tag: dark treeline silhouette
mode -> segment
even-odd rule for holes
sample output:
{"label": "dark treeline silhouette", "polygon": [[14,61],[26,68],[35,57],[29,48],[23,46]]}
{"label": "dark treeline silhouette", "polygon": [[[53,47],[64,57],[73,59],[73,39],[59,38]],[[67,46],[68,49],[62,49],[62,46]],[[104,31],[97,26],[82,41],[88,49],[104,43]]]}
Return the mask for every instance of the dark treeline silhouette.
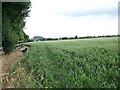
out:
{"label": "dark treeline silhouette", "polygon": [[29,42],[38,41],[45,41],[58,40],[63,40],[76,39],[84,39],[91,38],[95,38],[108,37],[116,37],[120,36],[120,35],[108,35],[96,36],[91,36],[79,37],[77,35],[74,37],[67,37],[55,38],[43,38],[38,40],[30,39]]}
{"label": "dark treeline silhouette", "polygon": [[107,37],[116,37],[120,36],[120,35],[108,35],[96,36],[90,36],[78,37],[77,35],[74,37],[66,37],[58,38],[62,40],[71,39],[83,39],[90,38],[94,38]]}

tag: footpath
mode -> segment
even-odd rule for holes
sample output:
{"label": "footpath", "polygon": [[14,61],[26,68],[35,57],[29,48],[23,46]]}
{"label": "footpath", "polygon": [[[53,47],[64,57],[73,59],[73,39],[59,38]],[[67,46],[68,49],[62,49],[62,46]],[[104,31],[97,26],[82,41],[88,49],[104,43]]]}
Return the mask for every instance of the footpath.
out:
{"label": "footpath", "polygon": [[8,70],[10,66],[10,64],[11,66],[14,61],[15,63],[15,59],[16,61],[18,57],[22,55],[22,52],[20,52],[26,48],[27,47],[23,47],[23,48],[16,50],[15,50],[8,55],[3,55],[5,54],[1,55],[0,56],[0,88],[5,88],[6,86],[6,82],[7,78],[9,75],[9,71]]}

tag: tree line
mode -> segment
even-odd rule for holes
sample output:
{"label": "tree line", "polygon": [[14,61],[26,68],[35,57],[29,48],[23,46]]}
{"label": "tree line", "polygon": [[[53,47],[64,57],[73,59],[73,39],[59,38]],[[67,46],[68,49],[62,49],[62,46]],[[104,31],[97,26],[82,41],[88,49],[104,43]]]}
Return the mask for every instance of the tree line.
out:
{"label": "tree line", "polygon": [[78,37],[77,35],[74,37],[68,37],[54,38],[45,38],[41,36],[35,36],[31,39],[27,40],[30,42],[37,41],[43,41],[56,40],[63,40],[76,39],[83,39],[90,38],[94,38],[107,37],[116,37],[120,36],[120,35],[109,35],[95,36],[90,36]]}
{"label": "tree line", "polygon": [[24,27],[26,22],[25,19],[25,18],[29,16],[30,9],[31,5],[31,2],[2,2],[2,44],[3,50],[5,54],[10,53],[15,47],[16,42],[21,40],[26,41],[29,39],[29,36],[25,34],[25,32],[23,30]]}

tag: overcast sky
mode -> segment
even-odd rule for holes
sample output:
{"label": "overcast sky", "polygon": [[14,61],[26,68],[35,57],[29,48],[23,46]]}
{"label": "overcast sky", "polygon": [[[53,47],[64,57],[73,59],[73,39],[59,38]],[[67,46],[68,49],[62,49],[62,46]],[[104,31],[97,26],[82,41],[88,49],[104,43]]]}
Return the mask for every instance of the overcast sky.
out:
{"label": "overcast sky", "polygon": [[42,36],[46,38],[50,37],[54,38],[65,37],[74,37],[76,34],[79,38],[79,36],[89,36],[108,35],[113,35],[113,34],[117,35],[118,33],[118,1],[120,0],[30,0],[32,4],[31,13],[30,12],[30,17],[26,19],[26,26],[24,31],[32,38],[34,36]]}

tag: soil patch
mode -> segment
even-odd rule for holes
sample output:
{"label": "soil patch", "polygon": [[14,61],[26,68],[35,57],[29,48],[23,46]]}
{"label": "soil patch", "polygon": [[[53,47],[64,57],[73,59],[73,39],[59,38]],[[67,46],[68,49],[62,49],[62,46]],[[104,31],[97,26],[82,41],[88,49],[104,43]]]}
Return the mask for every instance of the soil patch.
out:
{"label": "soil patch", "polygon": [[8,55],[3,55],[2,58],[2,75],[1,73],[2,79],[4,79],[2,82],[2,87],[5,88],[6,86],[6,82],[5,78],[9,75],[9,71],[8,70],[10,66],[10,64],[11,66],[14,61],[15,63],[15,59],[16,61],[18,57],[19,58],[22,54],[22,52],[20,52],[26,48],[28,47],[23,47],[23,48],[16,50],[15,50]]}

